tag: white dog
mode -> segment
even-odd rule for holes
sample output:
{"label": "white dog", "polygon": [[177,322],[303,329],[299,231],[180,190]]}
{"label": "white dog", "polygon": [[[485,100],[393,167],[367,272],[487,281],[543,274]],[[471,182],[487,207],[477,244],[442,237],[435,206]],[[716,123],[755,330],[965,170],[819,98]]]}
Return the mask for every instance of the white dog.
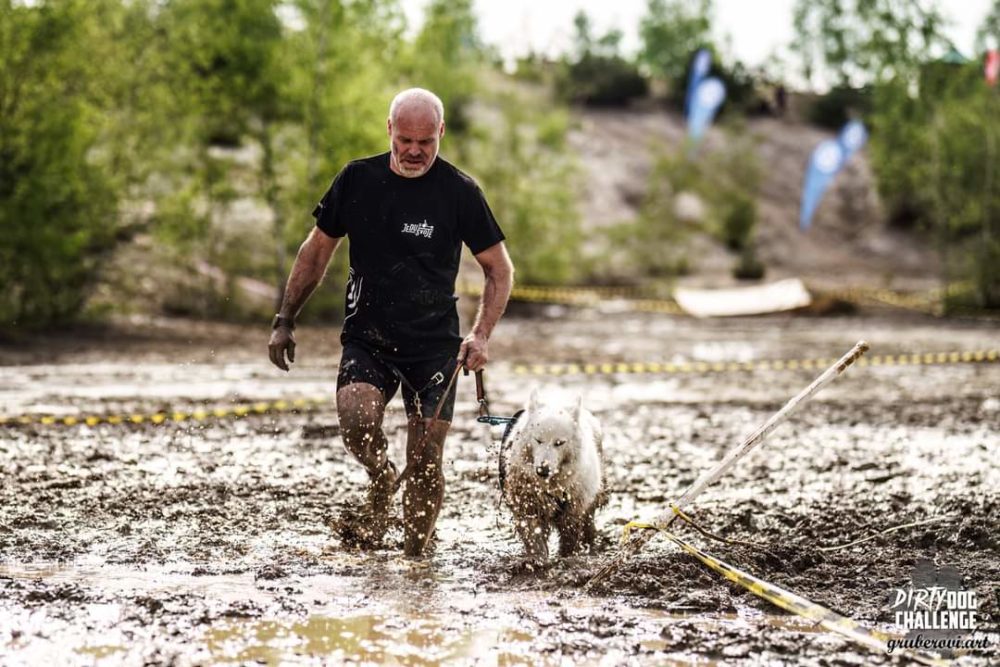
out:
{"label": "white dog", "polygon": [[553,527],[559,532],[559,556],[567,556],[592,545],[596,536],[594,517],[596,510],[605,500],[605,486],[602,459],[602,432],[598,420],[582,406],[582,398],[570,408],[541,404],[536,391],[532,392],[528,406],[518,420],[504,446],[505,478],[504,497],[514,516],[516,532],[522,540],[528,560],[544,562],[548,557],[548,538]]}

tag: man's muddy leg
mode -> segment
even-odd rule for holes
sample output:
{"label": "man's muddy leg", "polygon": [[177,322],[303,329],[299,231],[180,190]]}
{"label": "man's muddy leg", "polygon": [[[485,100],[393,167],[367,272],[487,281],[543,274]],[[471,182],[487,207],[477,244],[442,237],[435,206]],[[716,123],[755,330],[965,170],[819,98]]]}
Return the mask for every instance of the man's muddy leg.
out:
{"label": "man's muddy leg", "polygon": [[354,383],[341,388],[336,394],[341,432],[346,449],[365,467],[370,479],[367,489],[367,516],[363,518],[357,536],[364,546],[376,546],[387,531],[396,472],[387,457],[387,439],[382,429],[385,406],[385,400],[380,390],[372,385],[364,383]]}
{"label": "man's muddy leg", "polygon": [[[414,466],[413,473],[405,483],[403,495],[404,535],[404,554],[415,558],[422,554],[433,532],[444,496],[444,476],[442,467],[444,442],[450,425],[447,421],[424,420],[418,417],[411,417],[408,424],[407,449],[408,465]],[[424,430],[430,428],[422,453],[417,450],[423,438]]]}

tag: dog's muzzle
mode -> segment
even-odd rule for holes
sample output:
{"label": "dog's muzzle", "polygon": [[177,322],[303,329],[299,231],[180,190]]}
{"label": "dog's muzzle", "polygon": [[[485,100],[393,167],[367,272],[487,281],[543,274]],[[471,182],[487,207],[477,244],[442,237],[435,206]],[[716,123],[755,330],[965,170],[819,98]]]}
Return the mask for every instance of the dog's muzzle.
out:
{"label": "dog's muzzle", "polygon": [[551,471],[547,463],[543,463],[542,465],[536,466],[535,471],[538,476],[544,479],[548,478],[551,474]]}

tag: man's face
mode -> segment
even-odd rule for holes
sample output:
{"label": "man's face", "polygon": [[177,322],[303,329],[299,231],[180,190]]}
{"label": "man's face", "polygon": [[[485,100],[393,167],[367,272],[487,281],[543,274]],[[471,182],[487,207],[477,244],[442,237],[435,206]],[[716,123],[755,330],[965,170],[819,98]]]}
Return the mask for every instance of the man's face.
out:
{"label": "man's face", "polygon": [[395,173],[408,178],[415,178],[424,175],[431,167],[438,154],[440,138],[444,135],[444,123],[437,121],[436,115],[431,107],[422,105],[418,106],[412,105],[403,107],[398,110],[395,124],[390,117],[388,123],[388,133],[391,140],[391,158],[390,165]]}

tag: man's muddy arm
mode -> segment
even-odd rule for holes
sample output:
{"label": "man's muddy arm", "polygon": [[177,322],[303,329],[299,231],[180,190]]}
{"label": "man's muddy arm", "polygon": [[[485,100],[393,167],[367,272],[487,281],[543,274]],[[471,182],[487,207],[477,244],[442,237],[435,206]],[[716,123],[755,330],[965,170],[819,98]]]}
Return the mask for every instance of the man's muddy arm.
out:
{"label": "man's muddy arm", "polygon": [[484,271],[485,282],[479,308],[471,332],[464,340],[457,357],[464,362],[467,369],[477,371],[483,368],[488,360],[488,341],[493,330],[506,308],[512,289],[514,268],[504,244],[500,242],[474,256]]}
{"label": "man's muddy arm", "polygon": [[288,363],[294,362],[296,344],[293,332],[295,319],[306,302],[324,277],[328,265],[341,239],[331,237],[315,227],[310,234],[300,247],[287,282],[278,315],[280,319],[275,322],[268,346],[270,360],[276,366],[285,371],[289,370]]}
{"label": "man's muddy arm", "polygon": [[300,247],[289,276],[278,315],[293,322],[318,285],[322,282],[331,259],[341,240],[330,236],[315,227]]}

